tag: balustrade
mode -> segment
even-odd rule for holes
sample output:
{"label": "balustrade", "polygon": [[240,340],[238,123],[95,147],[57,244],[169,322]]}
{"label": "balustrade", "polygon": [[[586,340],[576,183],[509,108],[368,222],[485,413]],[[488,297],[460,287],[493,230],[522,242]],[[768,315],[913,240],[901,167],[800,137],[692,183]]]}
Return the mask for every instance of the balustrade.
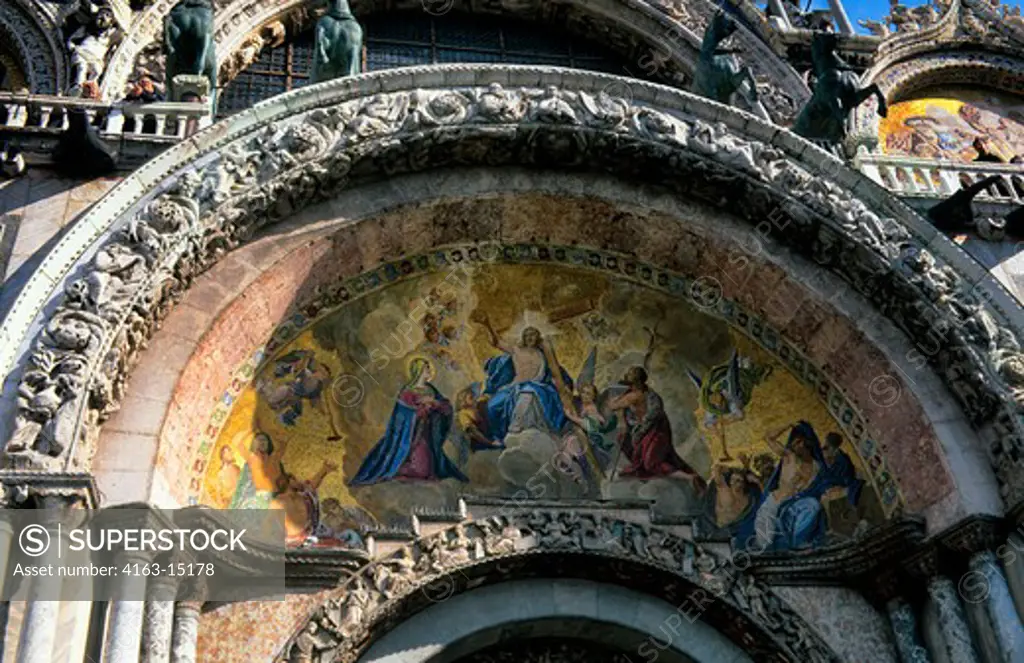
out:
{"label": "balustrade", "polygon": [[145,104],[136,102],[106,102],[79,98],[11,93],[0,93],[0,130],[51,133],[63,131],[68,125],[68,109],[83,109],[90,122],[105,139],[119,139],[176,142],[213,122],[209,107],[206,103],[158,102]]}
{"label": "balustrade", "polygon": [[965,187],[991,176],[1000,178],[978,197],[978,201],[1018,204],[1024,203],[1024,164],[974,163],[965,163],[876,154],[861,154],[854,160],[857,167],[867,176],[897,195],[904,196],[942,199]]}

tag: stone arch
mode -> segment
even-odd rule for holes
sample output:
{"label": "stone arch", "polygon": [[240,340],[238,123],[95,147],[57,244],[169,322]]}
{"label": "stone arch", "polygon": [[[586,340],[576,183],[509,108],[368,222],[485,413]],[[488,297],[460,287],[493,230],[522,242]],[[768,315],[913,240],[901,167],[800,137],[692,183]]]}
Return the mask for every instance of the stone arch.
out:
{"label": "stone arch", "polygon": [[540,68],[476,66],[390,71],[303,89],[262,104],[175,147],[131,176],[100,201],[60,241],[21,291],[3,325],[2,366],[13,378],[4,386],[9,398],[6,425],[14,434],[6,449],[9,465],[40,467],[85,467],[98,426],[123,398],[124,382],[148,336],[198,274],[261,227],[292,215],[313,200],[330,198],[353,181],[366,181],[431,167],[483,164],[586,169],[650,178],[674,191],[728,210],[754,225],[776,222],[777,239],[845,278],[919,345],[918,358],[934,366],[983,435],[991,435],[990,459],[1008,506],[1019,499],[1017,419],[1021,357],[1015,350],[1022,311],[1004,290],[919,217],[868,180],[797,137],[750,116],[662,86],[631,82],[629,99],[597,95],[621,78]]}
{"label": "stone arch", "polygon": [[[356,0],[352,4],[357,15],[396,10],[444,13],[453,9],[494,14],[544,22],[588,36],[602,35],[601,40],[635,69],[629,76],[642,76],[683,87],[691,80],[705,26],[714,7],[698,2],[667,2],[659,0],[601,0],[597,2],[578,0],[556,4],[530,0],[492,5],[452,0],[437,0],[433,5],[416,0],[385,2],[381,0]],[[744,59],[758,75],[764,104],[776,121],[789,122],[810,94],[801,78],[765,38],[763,20],[756,8],[743,2],[737,10],[741,26],[734,39],[745,53]],[[258,0],[236,0],[217,5],[215,39],[218,51],[218,68],[221,72],[248,39],[264,25],[287,16],[302,22],[310,21],[308,8],[298,0],[267,4]],[[173,0],[163,0],[152,5],[134,23],[130,32],[109,59],[102,85],[104,98],[118,97],[126,84],[140,53],[159,40],[163,18],[174,4]]]}
{"label": "stone arch", "polygon": [[592,643],[595,653],[609,650],[628,654],[640,651],[674,663],[739,663],[749,661],[744,653],[715,630],[702,623],[682,619],[674,607],[656,598],[620,586],[584,580],[555,579],[511,580],[462,593],[426,608],[378,639],[360,659],[364,663],[416,663],[457,661],[500,644],[512,635],[510,646],[542,638],[571,638]]}
{"label": "stone arch", "polygon": [[59,28],[33,3],[19,0],[5,3],[0,7],[0,33],[10,47],[26,77],[30,92],[40,94],[61,94],[66,86],[68,61],[63,46],[58,42]]}
{"label": "stone arch", "polygon": [[[345,663],[361,659],[374,643],[405,620],[431,606],[480,587],[525,578],[598,579],[661,599],[661,616],[678,615],[681,621],[701,622],[721,634],[712,642],[690,642],[689,650],[673,641],[678,652],[699,655],[698,661],[735,659],[721,658],[724,639],[746,654],[753,660],[801,663],[837,662],[841,659],[793,609],[745,570],[750,560],[728,559],[688,539],[685,533],[596,512],[531,509],[510,502],[500,514],[456,525],[412,542],[391,554],[375,559],[330,593],[300,625],[279,654],[278,661],[311,660],[317,663]],[[464,636],[487,624],[485,618],[467,618]],[[652,636],[657,627],[643,628]],[[595,602],[594,616],[601,614]]]}

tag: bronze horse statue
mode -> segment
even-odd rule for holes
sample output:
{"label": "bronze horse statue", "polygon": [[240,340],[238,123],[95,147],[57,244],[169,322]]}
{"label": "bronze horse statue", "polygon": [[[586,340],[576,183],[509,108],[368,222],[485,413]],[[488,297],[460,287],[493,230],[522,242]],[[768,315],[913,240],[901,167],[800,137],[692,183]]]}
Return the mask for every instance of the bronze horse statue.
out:
{"label": "bronze horse statue", "polygon": [[847,134],[847,121],[849,113],[874,95],[878,100],[878,114],[882,117],[887,117],[887,102],[877,83],[861,89],[858,75],[837,55],[838,37],[835,33],[819,32],[812,39],[812,55],[813,69],[816,79],[811,99],[806,104],[797,118],[793,128],[794,132],[808,139],[825,142],[832,146],[840,146]]}
{"label": "bronze horse statue", "polygon": [[311,78],[312,83],[358,74],[360,70],[363,38],[363,30],[351,12],[348,0],[330,0],[328,12],[318,20],[315,33],[314,56]]}
{"label": "bronze horse statue", "polygon": [[695,68],[693,90],[696,94],[724,104],[731,104],[733,96],[747,83],[746,91],[743,96],[752,109],[758,107],[758,95],[755,78],[750,68],[746,66],[740,67],[732,56],[733,50],[720,49],[719,45],[731,36],[737,29],[737,24],[723,12],[718,12],[711,20],[705,32],[698,62]]}
{"label": "bronze horse statue", "polygon": [[203,76],[209,80],[211,105],[216,108],[216,87],[217,81],[215,48],[213,39],[214,29],[214,21],[213,8],[210,0],[181,0],[170,11],[164,21],[164,50],[166,54],[166,80],[170,100],[179,101],[174,89],[174,77],[182,74]]}

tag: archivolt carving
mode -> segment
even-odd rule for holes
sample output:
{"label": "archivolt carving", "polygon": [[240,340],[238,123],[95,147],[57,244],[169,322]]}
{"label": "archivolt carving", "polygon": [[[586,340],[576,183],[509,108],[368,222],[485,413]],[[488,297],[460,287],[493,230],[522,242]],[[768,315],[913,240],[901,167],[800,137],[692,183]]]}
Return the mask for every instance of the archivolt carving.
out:
{"label": "archivolt carving", "polygon": [[[735,564],[695,543],[648,524],[613,519],[602,514],[518,509],[516,513],[458,525],[451,529],[417,541],[389,557],[368,564],[331,595],[300,627],[277,657],[283,663],[344,663],[357,660],[378,627],[400,620],[418,603],[446,598],[468,587],[502,579],[515,560],[540,555],[583,555],[602,559],[613,569],[616,562],[637,565],[666,573],[694,592],[678,609],[685,611],[691,602],[700,613],[711,603],[720,601],[727,608],[721,613],[736,615],[733,626],[738,632],[748,628],[743,644],[757,660],[785,660],[802,663],[836,662],[837,657],[791,608],[764,585],[739,570]],[[601,578],[610,582],[627,580],[613,575]]]}
{"label": "archivolt carving", "polygon": [[[993,449],[992,462],[1010,504],[1024,497],[1018,405],[1013,396],[1021,388],[1019,339],[990,298],[999,292],[993,280],[970,278],[927,248],[943,241],[922,220],[868,181],[791,134],[684,93],[636,82],[633,99],[614,98],[603,91],[614,78],[566,71],[561,87],[458,86],[408,90],[400,86],[439,69],[430,68],[344,81],[285,96],[275,119],[273,106],[258,109],[265,122],[257,125],[254,112],[235,120],[236,135],[218,140],[228,128],[216,127],[203,137],[165,153],[163,164],[202,145],[203,158],[160,176],[167,186],[145,205],[117,213],[116,231],[50,306],[21,376],[16,428],[8,453],[8,463],[40,467],[88,461],[88,444],[71,455],[66,451],[119,404],[126,374],[151,331],[196,275],[257,230],[315,201],[329,198],[352,181],[451,165],[502,164],[587,168],[659,182],[677,192],[726,208],[754,224],[773,224],[767,231],[848,280],[919,344],[921,361],[936,367],[975,424],[1002,422],[1001,446]],[[494,77],[540,80],[551,72],[521,68],[453,67],[441,71],[460,80]],[[360,98],[351,91],[377,79],[386,91]],[[14,308],[42,316],[41,304],[21,298]]]}
{"label": "archivolt carving", "polygon": [[26,75],[31,92],[42,94],[59,94],[63,92],[66,81],[67,63],[63,48],[54,40],[59,31],[52,22],[30,3],[24,5],[16,0],[0,3],[0,35],[4,36],[6,42],[12,45],[20,60],[19,64]]}

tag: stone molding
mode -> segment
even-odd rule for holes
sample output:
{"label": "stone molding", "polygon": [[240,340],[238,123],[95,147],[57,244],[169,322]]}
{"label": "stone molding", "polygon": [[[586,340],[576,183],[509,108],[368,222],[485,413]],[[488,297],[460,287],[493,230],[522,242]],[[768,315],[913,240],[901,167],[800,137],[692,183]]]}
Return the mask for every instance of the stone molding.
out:
{"label": "stone molding", "polygon": [[869,180],[793,134],[740,112],[667,87],[635,81],[629,100],[602,93],[619,78],[557,68],[454,66],[394,70],[305,88],[265,102],[179,144],[126,179],[78,221],[43,261],[4,319],[0,355],[10,403],[18,391],[15,431],[7,447],[7,463],[18,467],[69,468],[87,466],[93,432],[121,400],[125,377],[155,326],[198,274],[259,229],[344,188],[348,183],[449,165],[517,165],[592,169],[648,179],[727,209],[754,225],[782,215],[788,221],[777,237],[845,279],[921,346],[973,422],[999,436],[989,453],[1005,500],[1011,506],[1024,498],[1021,437],[1024,367],[1018,337],[1023,310],[997,282],[912,211]]}
{"label": "stone molding", "polygon": [[689,601],[714,602],[703,618],[724,631],[756,660],[782,660],[804,663],[838,662],[838,657],[803,619],[767,587],[722,556],[659,527],[574,510],[512,509],[512,513],[459,524],[434,535],[416,540],[391,555],[373,560],[332,593],[299,627],[275,660],[282,662],[300,660],[315,663],[345,663],[358,660],[373,639],[431,601],[444,600],[469,588],[508,578],[557,573],[560,566],[579,566],[590,561],[610,570],[604,581],[625,583],[630,575],[649,579],[643,591],[661,596],[680,609]]}

